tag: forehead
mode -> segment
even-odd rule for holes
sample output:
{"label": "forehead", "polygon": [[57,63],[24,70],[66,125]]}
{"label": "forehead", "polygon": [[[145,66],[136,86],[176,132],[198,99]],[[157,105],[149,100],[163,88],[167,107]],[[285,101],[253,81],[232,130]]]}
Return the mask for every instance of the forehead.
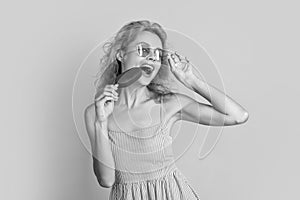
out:
{"label": "forehead", "polygon": [[149,46],[150,47],[158,48],[162,48],[162,43],[159,37],[154,33],[147,31],[143,31],[138,34],[135,39],[132,43],[134,45],[141,43],[142,43]]}

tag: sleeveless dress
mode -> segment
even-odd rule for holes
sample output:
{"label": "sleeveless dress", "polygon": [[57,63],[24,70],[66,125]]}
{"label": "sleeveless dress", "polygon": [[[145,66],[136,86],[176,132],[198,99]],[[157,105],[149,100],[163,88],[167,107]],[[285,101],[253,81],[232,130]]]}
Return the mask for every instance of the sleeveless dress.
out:
{"label": "sleeveless dress", "polygon": [[115,164],[115,181],[110,191],[109,200],[200,200],[199,196],[188,182],[187,178],[182,174],[175,164],[172,148],[172,138],[168,133],[167,128],[162,116],[163,110],[161,100],[160,105],[160,123],[149,127],[139,129],[134,131],[126,132],[116,131],[108,129],[108,136],[110,141]]}

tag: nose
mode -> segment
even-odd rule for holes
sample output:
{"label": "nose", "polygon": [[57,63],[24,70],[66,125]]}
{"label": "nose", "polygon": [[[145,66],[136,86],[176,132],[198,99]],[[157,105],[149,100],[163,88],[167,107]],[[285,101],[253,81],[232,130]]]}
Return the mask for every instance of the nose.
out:
{"label": "nose", "polygon": [[153,57],[155,56],[149,56],[148,55],[147,60],[155,61],[157,60]]}
{"label": "nose", "polygon": [[147,60],[156,61],[156,56],[154,50],[151,50],[148,56],[147,55]]}

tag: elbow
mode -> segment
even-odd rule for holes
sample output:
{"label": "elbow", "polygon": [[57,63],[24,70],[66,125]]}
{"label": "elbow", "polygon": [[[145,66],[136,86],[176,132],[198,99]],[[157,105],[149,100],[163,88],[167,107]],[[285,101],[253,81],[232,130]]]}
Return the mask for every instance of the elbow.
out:
{"label": "elbow", "polygon": [[107,188],[111,188],[113,185],[115,181],[114,179],[107,179],[101,178],[97,178],[98,182],[101,187]]}
{"label": "elbow", "polygon": [[248,121],[249,117],[249,113],[248,112],[244,112],[242,115],[242,117],[239,117],[236,121],[237,124],[242,124]]}
{"label": "elbow", "polygon": [[93,163],[93,170],[99,184],[101,186],[105,188],[111,188],[115,181],[115,170],[113,169],[105,170],[105,168],[100,168],[100,163],[97,159],[93,157],[94,162]]}
{"label": "elbow", "polygon": [[110,174],[110,173],[107,172],[106,175],[103,175],[103,173],[101,173],[97,170],[94,169],[94,173],[100,186],[106,188],[111,188],[115,181],[115,174],[114,172]]}

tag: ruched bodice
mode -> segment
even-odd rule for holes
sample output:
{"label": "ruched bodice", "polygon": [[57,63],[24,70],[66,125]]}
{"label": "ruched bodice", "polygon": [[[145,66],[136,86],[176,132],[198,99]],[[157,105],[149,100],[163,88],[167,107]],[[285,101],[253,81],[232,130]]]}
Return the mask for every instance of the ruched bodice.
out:
{"label": "ruched bodice", "polygon": [[110,194],[110,199],[134,199],[132,200],[139,199],[158,199],[181,199],[199,199],[183,174],[178,169],[175,164],[172,146],[172,138],[169,134],[166,122],[163,117],[163,104],[161,100],[160,109],[160,123],[144,128],[129,132],[121,131],[108,130],[108,135],[111,142],[111,146],[115,164],[115,181]]}
{"label": "ruched bodice", "polygon": [[174,163],[172,147],[172,137],[167,134],[167,131],[164,130],[164,124],[161,123],[156,125],[136,131],[123,133],[123,132],[109,131],[109,136],[115,161],[115,167],[117,171],[119,176],[115,177],[117,182],[130,182],[142,180],[151,179],[164,174],[163,172],[168,170],[168,167],[171,167]]}

